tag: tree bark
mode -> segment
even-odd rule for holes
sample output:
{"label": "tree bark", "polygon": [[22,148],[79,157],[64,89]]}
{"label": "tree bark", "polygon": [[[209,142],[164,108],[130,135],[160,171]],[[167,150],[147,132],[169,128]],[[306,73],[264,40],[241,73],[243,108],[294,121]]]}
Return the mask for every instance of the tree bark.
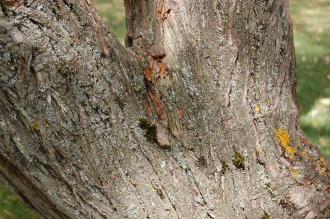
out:
{"label": "tree bark", "polygon": [[330,218],[330,195],[328,163],[315,147],[309,143],[299,128],[296,95],[296,79],[292,27],[288,11],[288,2],[284,0],[247,0],[187,1],[159,0],[141,1],[125,0],[127,23],[126,49],[107,30],[89,0],[30,1],[16,0],[1,0],[0,23],[0,176],[31,206],[46,218]]}

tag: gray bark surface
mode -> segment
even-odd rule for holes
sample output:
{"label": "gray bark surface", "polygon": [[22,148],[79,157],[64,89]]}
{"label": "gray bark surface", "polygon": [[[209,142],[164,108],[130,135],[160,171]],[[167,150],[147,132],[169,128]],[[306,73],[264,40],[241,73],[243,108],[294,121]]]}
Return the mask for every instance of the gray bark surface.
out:
{"label": "gray bark surface", "polygon": [[284,0],[215,0],[174,0],[125,1],[128,34],[125,49],[108,31],[89,0],[60,0],[56,1],[30,0],[0,0],[0,176],[32,207],[46,218],[247,218],[330,218],[329,164],[316,147],[309,143],[299,128],[296,95],[296,78],[292,26],[288,11],[288,2]]}

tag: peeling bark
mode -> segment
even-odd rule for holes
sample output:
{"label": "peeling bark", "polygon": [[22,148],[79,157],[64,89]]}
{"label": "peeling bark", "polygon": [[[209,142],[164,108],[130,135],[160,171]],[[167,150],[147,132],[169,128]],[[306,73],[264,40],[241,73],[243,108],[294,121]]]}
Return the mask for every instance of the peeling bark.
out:
{"label": "peeling bark", "polygon": [[296,81],[292,26],[288,12],[288,2],[283,0],[253,1],[222,0],[212,1],[183,1],[161,0],[140,1],[126,0],[127,31],[126,48],[122,47],[105,26],[89,1],[79,0],[41,1],[2,0],[0,15],[0,175],[30,205],[46,218],[310,218],[329,218],[329,166],[315,146],[310,144],[299,128],[296,95]]}

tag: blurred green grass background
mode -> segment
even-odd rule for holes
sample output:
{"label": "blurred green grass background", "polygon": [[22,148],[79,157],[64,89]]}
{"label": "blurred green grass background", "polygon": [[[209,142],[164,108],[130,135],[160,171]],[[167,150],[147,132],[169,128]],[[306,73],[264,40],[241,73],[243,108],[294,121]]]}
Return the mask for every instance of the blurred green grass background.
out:
{"label": "blurred green grass background", "polygon": [[[319,145],[323,153],[329,158],[330,156],[330,0],[290,0],[291,10],[291,15],[294,22],[294,28],[298,77],[298,98],[300,106],[301,120],[301,127],[309,138],[313,144]],[[122,43],[124,41],[125,33],[125,15],[122,0],[94,0],[96,8],[102,15],[106,23],[116,35]],[[28,209],[22,201],[13,193],[4,186],[0,186],[0,219],[32,219],[39,218],[32,210]]]}
{"label": "blurred green grass background", "polygon": [[301,116],[300,118],[301,126],[305,133],[314,144],[319,145],[323,153],[329,158],[330,156],[330,0],[291,0],[291,15],[294,22],[294,28],[297,64],[298,82],[297,90]]}

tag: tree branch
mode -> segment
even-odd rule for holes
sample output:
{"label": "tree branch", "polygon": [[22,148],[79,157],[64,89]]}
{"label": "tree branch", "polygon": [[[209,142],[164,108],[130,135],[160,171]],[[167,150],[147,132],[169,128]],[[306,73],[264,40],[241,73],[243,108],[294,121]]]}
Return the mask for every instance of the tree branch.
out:
{"label": "tree branch", "polygon": [[[54,218],[78,218],[115,216],[116,208],[112,206],[109,194],[100,191],[97,186],[102,187],[108,183],[108,175],[119,174],[115,166],[109,165],[115,157],[115,145],[127,144],[127,140],[119,141],[118,134],[127,135],[128,131],[125,126],[137,125],[138,121],[144,114],[140,99],[144,94],[144,88],[142,64],[135,56],[124,48],[120,44],[107,29],[88,1],[73,1],[69,0],[57,1],[18,1],[1,1],[0,40],[0,122],[1,126],[0,139],[1,168],[0,173],[8,182],[40,212]],[[101,169],[105,172],[97,171]]]}

